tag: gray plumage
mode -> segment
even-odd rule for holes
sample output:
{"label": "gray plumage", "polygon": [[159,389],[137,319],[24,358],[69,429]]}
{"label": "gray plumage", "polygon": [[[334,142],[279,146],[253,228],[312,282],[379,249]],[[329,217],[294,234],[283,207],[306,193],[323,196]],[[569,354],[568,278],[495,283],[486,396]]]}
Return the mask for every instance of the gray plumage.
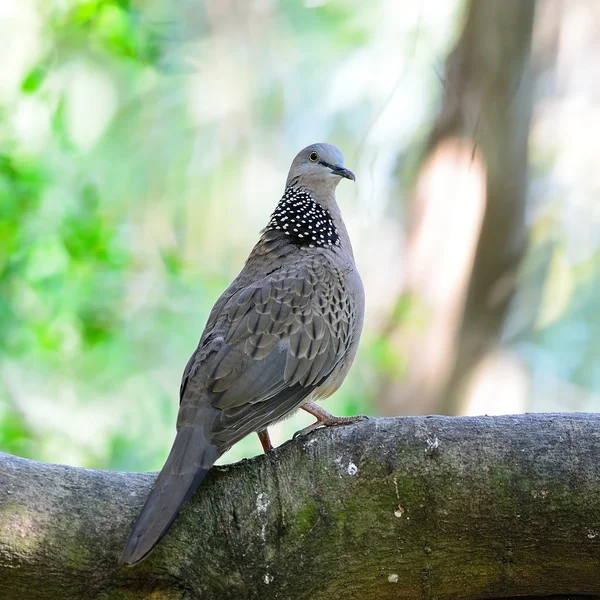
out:
{"label": "gray plumage", "polygon": [[342,178],[354,179],[354,175],[343,167],[342,153],[330,144],[314,144],[302,150],[292,162],[283,196],[241,272],[219,299],[212,310],[198,346],[188,362],[181,381],[177,434],[169,456],[153,487],[121,555],[120,562],[133,564],[142,560],[163,537],[180,510],[218,457],[249,433],[262,431],[311,399],[327,397],[341,386],[355,356],[362,328],[364,308],[363,286],[355,266],[351,245],[335,196],[335,188]]}

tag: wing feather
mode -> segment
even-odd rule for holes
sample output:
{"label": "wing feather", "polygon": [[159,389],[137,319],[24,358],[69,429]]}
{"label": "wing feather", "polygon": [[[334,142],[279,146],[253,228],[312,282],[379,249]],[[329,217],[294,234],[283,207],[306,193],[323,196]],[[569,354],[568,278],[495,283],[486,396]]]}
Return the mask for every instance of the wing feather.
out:
{"label": "wing feather", "polygon": [[201,394],[217,410],[207,426],[215,443],[230,445],[248,433],[262,429],[294,409],[328,377],[344,355],[350,343],[348,325],[352,299],[346,294],[343,274],[332,266],[322,264],[322,257],[312,256],[281,268],[236,290],[211,313],[212,332],[205,331],[198,349],[186,367],[181,392],[182,407],[197,405]]}

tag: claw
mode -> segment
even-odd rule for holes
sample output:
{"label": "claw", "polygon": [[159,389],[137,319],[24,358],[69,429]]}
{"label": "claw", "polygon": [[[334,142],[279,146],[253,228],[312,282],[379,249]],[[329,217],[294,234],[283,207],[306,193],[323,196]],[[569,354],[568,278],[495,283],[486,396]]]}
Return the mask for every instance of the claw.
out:
{"label": "claw", "polygon": [[338,417],[331,414],[311,402],[306,402],[301,408],[312,414],[318,418],[316,422],[298,431],[293,436],[292,440],[304,436],[320,428],[337,426],[350,424],[370,419],[365,415],[348,416]]}

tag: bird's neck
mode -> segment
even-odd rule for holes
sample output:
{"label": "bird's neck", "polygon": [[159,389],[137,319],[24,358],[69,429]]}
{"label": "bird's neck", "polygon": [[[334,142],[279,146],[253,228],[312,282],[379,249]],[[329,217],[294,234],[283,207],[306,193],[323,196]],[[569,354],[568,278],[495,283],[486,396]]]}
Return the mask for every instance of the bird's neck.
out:
{"label": "bird's neck", "polygon": [[335,195],[335,189],[331,189],[327,195],[320,198],[320,204],[328,211],[335,226],[339,237],[341,247],[345,248],[350,255],[353,256],[351,241],[343,219],[341,210],[337,202]]}
{"label": "bird's neck", "polygon": [[[347,230],[342,219],[341,212],[333,194],[326,199],[327,205],[316,201],[306,189],[299,188],[300,192],[307,192],[305,200],[311,217],[323,223],[318,227],[323,227],[327,230],[332,229],[337,238],[331,245],[327,243],[314,244],[313,239],[330,241],[323,232],[324,238],[314,235],[315,225],[307,220],[304,224],[300,218],[300,224],[306,229],[295,232],[292,226],[289,236],[285,233],[290,230],[291,216],[289,209],[291,197],[297,195],[298,190],[286,188],[284,195],[278,204],[262,234],[260,239],[251,252],[243,272],[245,280],[250,280],[265,270],[269,271],[278,268],[283,263],[293,262],[298,260],[297,248],[305,248],[318,253],[343,252],[347,260],[353,261],[353,253]],[[298,207],[294,207],[292,202],[293,214],[299,214]],[[325,219],[317,218],[317,214],[325,214]],[[305,236],[305,230],[314,234]],[[303,236],[299,237],[300,232]]]}
{"label": "bird's neck", "polygon": [[313,248],[336,248],[346,241],[347,235],[338,206],[333,195],[318,202],[306,187],[286,187],[283,197],[275,209],[265,231],[279,231],[292,243],[298,246]]}

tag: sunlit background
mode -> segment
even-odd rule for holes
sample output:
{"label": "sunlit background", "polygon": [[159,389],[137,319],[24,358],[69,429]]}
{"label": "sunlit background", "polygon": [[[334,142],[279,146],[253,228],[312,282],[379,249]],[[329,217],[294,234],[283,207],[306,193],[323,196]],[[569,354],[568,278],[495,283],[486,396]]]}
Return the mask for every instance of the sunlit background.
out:
{"label": "sunlit background", "polygon": [[[339,414],[469,414],[598,409],[600,386],[600,169],[600,5],[593,0],[537,1],[532,40],[508,110],[525,115],[523,125],[500,128],[529,151],[529,157],[499,176],[511,194],[513,177],[527,182],[521,195],[485,198],[486,178],[495,163],[493,142],[481,150],[471,139],[437,139],[435,125],[450,100],[472,85],[468,71],[453,80],[446,61],[466,29],[471,4],[463,1],[323,0],[0,0],[0,450],[41,460],[121,470],[157,469],[162,465],[173,438],[181,373],[197,342],[212,304],[239,270],[281,194],[290,161],[299,149],[318,140],[338,144],[358,181],[340,183],[338,194],[367,293],[367,315],[361,350],[346,384],[324,407]],[[477,243],[487,210],[511,220],[510,234],[491,244]],[[274,427],[273,440],[279,445],[312,419],[302,414]],[[228,462],[260,452],[259,439],[252,435],[223,457]],[[505,243],[515,258],[514,271],[507,272],[485,253]],[[479,302],[469,280],[472,268],[495,276]],[[498,317],[493,328],[477,326],[487,307]]]}

